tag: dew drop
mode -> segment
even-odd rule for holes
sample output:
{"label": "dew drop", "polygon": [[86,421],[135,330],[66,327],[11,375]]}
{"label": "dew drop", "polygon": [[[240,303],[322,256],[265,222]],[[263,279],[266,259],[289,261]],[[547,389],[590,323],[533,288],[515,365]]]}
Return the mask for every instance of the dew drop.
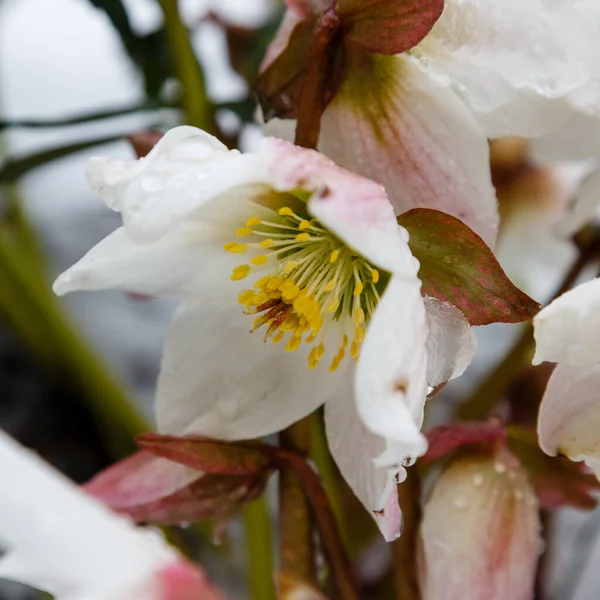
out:
{"label": "dew drop", "polygon": [[502,462],[498,461],[494,464],[494,469],[497,473],[501,474],[506,472],[507,468],[506,464]]}

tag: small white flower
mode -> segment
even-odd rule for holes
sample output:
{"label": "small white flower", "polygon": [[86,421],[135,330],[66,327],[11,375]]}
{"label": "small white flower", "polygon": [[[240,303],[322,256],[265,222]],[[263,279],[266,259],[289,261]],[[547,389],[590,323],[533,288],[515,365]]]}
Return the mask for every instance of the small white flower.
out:
{"label": "small white flower", "polygon": [[[153,295],[173,295],[183,300],[167,336],[157,394],[157,420],[161,432],[179,435],[195,433],[230,440],[256,437],[274,433],[307,415],[327,401],[325,409],[329,441],[340,469],[369,510],[375,513],[387,538],[397,535],[400,519],[393,479],[405,459],[413,460],[426,450],[425,438],[419,433],[427,390],[426,313],[417,275],[418,263],[409,252],[407,232],[399,225],[382,186],[341,169],[319,153],[267,138],[256,153],[246,154],[228,150],[208,134],[186,126],[169,131],[146,158],[130,162],[98,159],[91,161],[88,180],[109,205],[121,211],[125,226],[106,238],[55,282],[56,293],[112,287]],[[432,362],[447,378],[461,374],[474,352],[472,334],[462,314],[458,337],[453,313],[450,352]],[[466,354],[457,351],[466,340]]]}

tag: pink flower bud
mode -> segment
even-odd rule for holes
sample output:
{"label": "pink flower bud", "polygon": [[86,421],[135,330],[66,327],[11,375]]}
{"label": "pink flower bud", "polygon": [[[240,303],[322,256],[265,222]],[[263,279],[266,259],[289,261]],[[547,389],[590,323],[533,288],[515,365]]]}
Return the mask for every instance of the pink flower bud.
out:
{"label": "pink flower bud", "polygon": [[532,598],[535,572],[540,548],[540,529],[537,499],[525,473],[515,458],[507,453],[494,455],[469,454],[452,461],[436,483],[425,507],[420,533],[421,561],[420,583],[424,600],[528,600]]}

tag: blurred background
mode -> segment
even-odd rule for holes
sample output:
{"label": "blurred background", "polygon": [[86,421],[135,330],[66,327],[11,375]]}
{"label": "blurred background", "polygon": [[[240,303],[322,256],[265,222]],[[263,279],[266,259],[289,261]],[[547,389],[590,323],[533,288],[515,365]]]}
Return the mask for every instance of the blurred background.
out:
{"label": "blurred background", "polygon": [[[59,301],[51,293],[51,281],[118,225],[120,219],[87,189],[84,174],[86,161],[93,154],[132,156],[146,153],[157,138],[155,133],[185,121],[212,131],[232,147],[250,149],[260,136],[251,86],[262,57],[284,10],[278,0],[179,0],[97,0],[0,0],[0,427],[37,452],[76,481],[83,482],[133,448],[132,435],[152,427],[152,403],[162,340],[173,306],[170,301],[134,297],[118,292],[78,293]],[[549,297],[576,254],[571,242],[552,233],[581,175],[580,166],[564,165],[552,170],[538,168],[528,161],[525,142],[512,140],[494,143],[493,168],[505,225],[498,248],[499,259],[515,282],[541,302]],[[568,509],[555,522],[554,544],[547,565],[552,600],[592,600],[597,598],[600,512],[581,514]],[[200,558],[211,576],[231,598],[244,598],[247,585],[239,525],[233,524],[222,546],[214,546],[201,530],[177,532],[189,551]],[[499,325],[479,331],[480,353],[466,375],[443,391],[449,403],[466,394],[502,355],[518,332],[515,326]],[[41,596],[20,586],[0,581],[0,600],[34,599]],[[386,549],[374,548],[364,571],[377,574],[386,560]],[[181,82],[196,93],[183,98]],[[531,245],[531,227],[538,231],[535,247]]]}

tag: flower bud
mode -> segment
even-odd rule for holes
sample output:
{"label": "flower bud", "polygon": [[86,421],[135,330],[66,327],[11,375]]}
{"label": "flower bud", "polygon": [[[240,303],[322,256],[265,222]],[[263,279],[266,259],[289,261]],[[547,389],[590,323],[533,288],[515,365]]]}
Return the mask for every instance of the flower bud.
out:
{"label": "flower bud", "polygon": [[535,572],[540,548],[540,528],[537,499],[524,471],[514,457],[506,452],[497,454],[469,454],[452,461],[436,483],[425,507],[420,534],[420,583],[423,600],[527,600],[532,598]]}

